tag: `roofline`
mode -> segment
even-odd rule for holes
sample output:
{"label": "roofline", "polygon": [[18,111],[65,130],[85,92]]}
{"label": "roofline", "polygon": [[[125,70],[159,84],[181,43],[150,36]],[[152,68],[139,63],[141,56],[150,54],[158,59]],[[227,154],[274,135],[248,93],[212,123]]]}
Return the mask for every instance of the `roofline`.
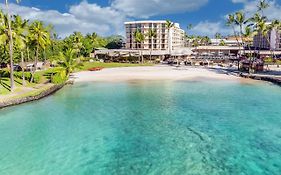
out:
{"label": "roofline", "polygon": [[142,21],[132,21],[124,22],[124,24],[131,24],[146,23],[166,23],[166,21],[164,20],[144,20]]}

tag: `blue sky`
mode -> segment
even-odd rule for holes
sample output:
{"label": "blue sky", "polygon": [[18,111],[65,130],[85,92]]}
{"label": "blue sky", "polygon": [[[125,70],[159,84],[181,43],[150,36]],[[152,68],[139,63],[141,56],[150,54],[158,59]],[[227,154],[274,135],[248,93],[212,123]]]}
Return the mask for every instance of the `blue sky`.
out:
{"label": "blue sky", "polygon": [[[183,29],[186,29],[186,26],[191,23],[194,27],[190,33],[204,35],[213,36],[217,31],[225,35],[231,34],[231,30],[225,26],[225,16],[229,13],[237,11],[245,11],[248,15],[252,15],[255,12],[257,0],[90,0],[86,1],[72,0],[39,0],[23,0],[19,5],[11,4],[11,10],[15,13],[21,14],[24,18],[43,20],[47,23],[52,23],[61,37],[65,36],[75,31],[80,31],[84,33],[98,32],[100,35],[123,34],[124,30],[123,21],[148,19],[157,20],[162,20],[169,19],[180,24]],[[269,0],[271,7],[265,12],[271,19],[281,19],[281,0]]]}

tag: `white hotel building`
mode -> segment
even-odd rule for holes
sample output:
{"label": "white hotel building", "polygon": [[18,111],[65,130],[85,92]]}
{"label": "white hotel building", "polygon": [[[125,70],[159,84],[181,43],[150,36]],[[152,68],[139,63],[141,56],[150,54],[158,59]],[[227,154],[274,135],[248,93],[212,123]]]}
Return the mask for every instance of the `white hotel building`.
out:
{"label": "white hotel building", "polygon": [[[145,50],[169,50],[169,45],[171,50],[175,50],[179,48],[183,48],[185,45],[185,34],[184,30],[181,29],[178,23],[174,23],[174,28],[173,26],[170,30],[170,35],[168,29],[166,26],[166,21],[135,21],[131,22],[125,22],[126,36],[126,49]],[[141,32],[145,35],[145,39],[143,43],[139,44],[135,42],[134,33],[138,30]],[[155,30],[157,35],[156,37],[151,39],[146,36],[149,30],[150,29]]]}

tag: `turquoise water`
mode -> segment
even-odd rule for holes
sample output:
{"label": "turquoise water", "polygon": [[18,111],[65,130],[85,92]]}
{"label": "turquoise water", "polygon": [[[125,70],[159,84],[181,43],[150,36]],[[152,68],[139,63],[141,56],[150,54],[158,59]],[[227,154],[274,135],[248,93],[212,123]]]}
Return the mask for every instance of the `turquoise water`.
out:
{"label": "turquoise water", "polygon": [[161,175],[182,175],[186,174],[195,175],[281,175],[281,88],[273,85],[264,83],[250,84],[242,84],[238,82],[229,82],[195,81],[193,82],[144,82],[79,84],[65,88],[54,95],[43,100],[19,106],[0,110],[0,175],[111,175],[118,174],[139,175],[145,174]]}

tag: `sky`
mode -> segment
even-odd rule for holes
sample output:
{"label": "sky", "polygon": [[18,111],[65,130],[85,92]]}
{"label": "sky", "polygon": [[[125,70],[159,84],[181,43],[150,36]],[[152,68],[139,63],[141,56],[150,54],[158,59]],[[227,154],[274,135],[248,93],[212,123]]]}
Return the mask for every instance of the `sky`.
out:
{"label": "sky", "polygon": [[[49,24],[53,24],[57,33],[60,37],[64,37],[76,31],[82,32],[83,34],[95,32],[102,36],[106,36],[119,34],[124,35],[124,22],[135,20],[164,20],[168,19],[172,21],[180,24],[182,29],[187,30],[187,25],[192,24],[194,29],[187,31],[189,34],[206,35],[210,37],[214,37],[215,33],[220,33],[223,35],[230,35],[233,31],[224,24],[227,14],[239,11],[244,11],[249,16],[253,15],[257,9],[257,0],[81,0],[22,0],[18,5],[14,0],[10,0],[10,11],[15,14],[18,14],[27,19],[34,20],[39,20]],[[270,6],[265,12],[269,19],[281,19],[281,0],[268,0]],[[4,5],[0,3],[0,7],[4,8]]]}

